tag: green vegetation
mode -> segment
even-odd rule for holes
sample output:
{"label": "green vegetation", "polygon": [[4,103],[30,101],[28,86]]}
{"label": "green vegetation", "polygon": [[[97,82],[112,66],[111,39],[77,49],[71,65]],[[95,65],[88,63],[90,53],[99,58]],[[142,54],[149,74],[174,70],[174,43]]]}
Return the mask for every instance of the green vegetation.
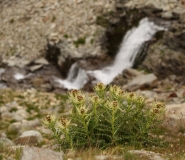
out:
{"label": "green vegetation", "polygon": [[12,158],[16,160],[20,160],[20,157],[22,152],[22,148],[20,147],[12,148],[9,146],[7,146],[0,142],[0,160],[8,159],[12,159]]}
{"label": "green vegetation", "polygon": [[104,16],[97,16],[96,20],[96,24],[97,24],[103,27],[108,27],[109,25],[109,23],[107,19],[105,18],[107,18],[105,14]]}
{"label": "green vegetation", "polygon": [[74,41],[75,46],[76,46],[78,49],[79,45],[81,45],[85,44],[86,40],[86,37],[80,37],[78,40]]}
{"label": "green vegetation", "polygon": [[[96,148],[89,148],[84,150],[84,149],[76,151],[74,150],[69,150],[65,155],[64,159],[78,159],[78,157],[83,160],[93,160],[98,156],[104,156],[107,158],[104,158],[110,160],[115,159],[132,160],[140,160],[141,158],[141,157],[138,156],[133,154],[129,153],[129,149],[130,150],[134,149],[129,147],[125,148],[121,147],[118,147],[114,148],[108,148],[104,150],[103,150]],[[148,160],[146,159],[142,157],[142,158],[142,160]],[[100,157],[99,159],[101,159]]]}
{"label": "green vegetation", "polygon": [[51,20],[51,22],[54,22],[56,20],[56,16],[54,14]]}
{"label": "green vegetation", "polygon": [[71,113],[69,117],[56,118],[56,115],[47,115],[44,121],[44,124],[53,131],[53,135],[62,149],[76,148],[79,149],[93,147],[102,148],[131,145],[132,146],[144,147],[153,146],[160,146],[160,140],[157,135],[161,129],[159,129],[159,125],[162,123],[162,119],[164,112],[164,104],[161,102],[154,102],[152,108],[147,108],[145,102],[145,98],[137,95],[131,92],[124,92],[120,87],[116,86],[112,86],[108,87],[102,84],[103,83],[98,83],[94,88],[94,94],[87,95],[79,90],[73,90],[69,92],[69,98],[73,107]]}

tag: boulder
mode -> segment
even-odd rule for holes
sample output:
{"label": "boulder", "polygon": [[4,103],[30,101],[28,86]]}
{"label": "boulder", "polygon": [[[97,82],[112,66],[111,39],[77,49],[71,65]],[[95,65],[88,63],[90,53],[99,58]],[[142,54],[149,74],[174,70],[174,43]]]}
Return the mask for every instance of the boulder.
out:
{"label": "boulder", "polygon": [[185,130],[185,103],[181,103],[183,104],[171,104],[166,106],[165,119],[164,123],[163,124],[163,125],[166,129],[172,133],[176,133],[174,134],[181,132]]}
{"label": "boulder", "polygon": [[148,74],[146,75],[141,75],[137,77],[132,80],[127,84],[126,89],[130,90],[128,91],[133,91],[138,89],[142,89],[154,87],[157,85],[157,77],[153,74]]}
{"label": "boulder", "polygon": [[43,138],[40,132],[33,130],[29,130],[24,132],[15,140],[16,145],[17,144],[22,145],[36,145],[40,144],[43,140]]}

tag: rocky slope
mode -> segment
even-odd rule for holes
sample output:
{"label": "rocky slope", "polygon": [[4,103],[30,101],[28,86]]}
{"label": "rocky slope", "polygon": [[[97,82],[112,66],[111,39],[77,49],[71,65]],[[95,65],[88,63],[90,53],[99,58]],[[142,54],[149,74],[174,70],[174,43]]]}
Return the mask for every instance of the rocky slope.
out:
{"label": "rocky slope", "polygon": [[33,0],[25,1],[5,1],[0,2],[0,21],[1,25],[0,34],[0,54],[2,57],[4,62],[7,62],[10,66],[15,65],[22,67],[24,66],[32,60],[37,58],[39,56],[43,55],[43,50],[45,49],[48,39],[54,43],[60,41],[64,42],[63,48],[66,52],[66,54],[71,54],[77,57],[81,56],[85,54],[96,55],[101,53],[98,43],[100,34],[106,29],[97,25],[96,22],[97,17],[103,14],[114,10],[114,5],[115,1],[107,0],[99,0],[95,1],[91,0],[67,0],[69,1],[61,0],[47,0],[37,1]]}

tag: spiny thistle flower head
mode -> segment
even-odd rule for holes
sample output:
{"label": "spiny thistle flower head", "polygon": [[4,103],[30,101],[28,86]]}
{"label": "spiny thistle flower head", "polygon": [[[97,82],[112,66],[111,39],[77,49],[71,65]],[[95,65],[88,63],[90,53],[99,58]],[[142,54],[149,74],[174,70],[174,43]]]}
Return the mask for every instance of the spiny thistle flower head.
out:
{"label": "spiny thistle flower head", "polygon": [[77,109],[79,115],[86,115],[88,111],[88,109],[87,108],[83,106],[84,107],[79,107],[81,108]]}
{"label": "spiny thistle flower head", "polygon": [[152,110],[153,113],[156,114],[163,113],[165,110],[165,104],[162,102],[154,102]]}
{"label": "spiny thistle flower head", "polygon": [[104,85],[104,84],[100,82],[99,84],[98,82],[94,88],[95,91],[98,92],[104,91],[106,89],[106,85]]}
{"label": "spiny thistle flower head", "polygon": [[73,90],[69,92],[69,97],[72,102],[76,104],[84,104],[85,100],[85,94],[81,92],[83,91],[81,91],[77,90]]}
{"label": "spiny thistle flower head", "polygon": [[109,87],[111,88],[109,90],[112,95],[116,97],[123,97],[125,92],[118,86],[114,85]]}
{"label": "spiny thistle flower head", "polygon": [[46,119],[42,122],[46,125],[50,125],[49,124],[57,122],[56,121],[56,116],[54,115],[48,115],[44,118]]}
{"label": "spiny thistle flower head", "polygon": [[92,100],[90,101],[94,104],[100,104],[104,101],[102,99],[95,95],[93,95],[90,100]]}
{"label": "spiny thistle flower head", "polygon": [[135,102],[135,101],[137,97],[135,93],[131,92],[130,92],[126,94],[126,98],[128,102]]}
{"label": "spiny thistle flower head", "polygon": [[113,109],[118,109],[119,107],[119,103],[116,101],[112,101],[107,103],[108,108],[112,109],[115,110]]}
{"label": "spiny thistle flower head", "polygon": [[63,117],[59,119],[57,123],[58,127],[62,129],[66,129],[70,124],[70,121],[72,121],[65,118],[64,119]]}
{"label": "spiny thistle flower head", "polygon": [[79,90],[73,89],[75,90],[71,90],[69,93],[69,97],[73,98],[71,97],[75,97],[79,94]]}
{"label": "spiny thistle flower head", "polygon": [[145,97],[141,96],[137,96],[136,99],[136,103],[140,105],[144,104],[145,102]]}
{"label": "spiny thistle flower head", "polygon": [[155,102],[154,105],[155,108],[161,109],[165,108],[165,106],[164,102]]}

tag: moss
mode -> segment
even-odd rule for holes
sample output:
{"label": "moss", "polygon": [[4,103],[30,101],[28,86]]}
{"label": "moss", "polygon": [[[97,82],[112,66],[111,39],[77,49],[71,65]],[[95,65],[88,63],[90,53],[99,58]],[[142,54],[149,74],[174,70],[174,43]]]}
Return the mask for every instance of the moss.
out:
{"label": "moss", "polygon": [[13,22],[14,24],[14,19],[11,19],[9,22],[12,24]]}
{"label": "moss", "polygon": [[51,22],[54,22],[56,20],[56,16],[53,15],[52,20],[51,18]]}
{"label": "moss", "polygon": [[90,43],[93,44],[94,43],[94,39],[91,39]]}
{"label": "moss", "polygon": [[11,130],[13,131],[8,131],[6,132],[7,136],[7,138],[12,139],[16,138],[18,134],[18,131],[16,130]]}
{"label": "moss", "polygon": [[164,34],[164,31],[159,31],[155,34],[155,38],[158,40],[162,39]]}
{"label": "moss", "polygon": [[58,100],[66,101],[68,98],[68,96],[63,94],[55,94],[55,98]]}
{"label": "moss", "polygon": [[103,27],[108,27],[109,25],[109,23],[105,16],[97,16],[96,20],[96,24],[97,24]]}
{"label": "moss", "polygon": [[79,45],[81,45],[85,44],[86,40],[86,37],[80,37],[78,40],[74,41],[75,46],[76,46],[78,49]]}
{"label": "moss", "polygon": [[68,34],[65,34],[64,36],[66,39],[69,38]]}
{"label": "moss", "polygon": [[4,130],[8,128],[9,123],[4,121],[1,121],[0,128],[0,130]]}
{"label": "moss", "polygon": [[35,105],[31,103],[25,102],[20,105],[23,105],[27,107],[26,111],[29,113],[31,113],[33,111],[39,112],[39,110],[38,106]]}
{"label": "moss", "polygon": [[10,109],[10,112],[14,112],[18,110],[17,108],[14,108]]}
{"label": "moss", "polygon": [[13,119],[8,122],[12,123],[17,122],[15,121],[17,120]]}

